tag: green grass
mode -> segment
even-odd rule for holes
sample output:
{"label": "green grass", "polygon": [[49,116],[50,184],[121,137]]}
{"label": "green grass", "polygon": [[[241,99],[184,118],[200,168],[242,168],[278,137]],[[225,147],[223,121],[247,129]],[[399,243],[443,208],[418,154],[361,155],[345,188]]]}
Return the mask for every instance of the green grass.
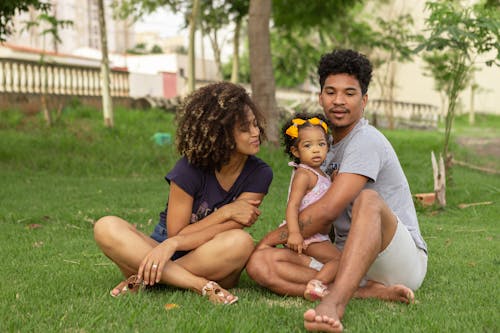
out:
{"label": "green grass", "polygon": [[[178,158],[173,145],[157,146],[151,138],[155,132],[174,132],[173,115],[156,110],[149,111],[117,110],[115,114],[116,128],[112,130],[102,128],[102,114],[94,110],[80,108],[65,111],[60,121],[48,130],[40,117],[25,117],[17,112],[0,111],[0,249],[2,256],[0,294],[0,332],[302,332],[302,313],[313,304],[300,298],[277,296],[259,287],[244,273],[235,294],[241,299],[234,307],[215,306],[191,292],[165,287],[141,294],[115,299],[107,293],[121,278],[119,271],[101,253],[93,240],[92,225],[95,220],[106,214],[118,215],[136,224],[140,230],[150,233],[167,198],[168,188],[164,176]],[[453,170],[453,181],[448,188],[446,209],[418,208],[422,232],[429,246],[429,267],[426,280],[416,294],[417,303],[409,306],[372,300],[352,300],[343,321],[349,332],[498,332],[500,328],[499,308],[500,255],[500,175],[489,175],[456,166]],[[433,191],[430,151],[440,151],[444,134],[439,132],[385,131],[400,157],[413,193]],[[273,167],[275,176],[269,193],[262,206],[262,218],[249,230],[256,241],[283,219],[290,170],[286,165],[287,159],[280,149],[264,147],[259,155]],[[464,132],[480,134],[500,122],[497,116],[471,129],[457,121],[457,135]],[[458,204],[492,200],[493,204],[459,209]],[[180,307],[167,311],[163,308],[166,303],[176,303]]]}

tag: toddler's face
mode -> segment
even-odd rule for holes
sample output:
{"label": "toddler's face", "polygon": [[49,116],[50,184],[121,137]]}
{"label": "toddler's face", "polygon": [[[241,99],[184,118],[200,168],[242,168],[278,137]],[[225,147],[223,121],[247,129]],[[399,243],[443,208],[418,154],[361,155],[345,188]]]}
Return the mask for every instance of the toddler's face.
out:
{"label": "toddler's face", "polygon": [[299,130],[298,142],[297,147],[292,147],[292,153],[299,159],[301,163],[314,167],[319,167],[325,159],[328,151],[328,144],[325,132],[321,126],[312,126],[308,127],[301,127]]}

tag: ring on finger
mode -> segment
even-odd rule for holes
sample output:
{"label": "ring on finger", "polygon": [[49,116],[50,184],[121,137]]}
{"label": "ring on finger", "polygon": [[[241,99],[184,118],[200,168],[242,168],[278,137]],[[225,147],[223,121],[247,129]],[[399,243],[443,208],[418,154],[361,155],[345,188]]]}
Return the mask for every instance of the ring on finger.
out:
{"label": "ring on finger", "polygon": [[151,268],[156,270],[158,266],[157,264],[153,264],[152,266],[153,267]]}

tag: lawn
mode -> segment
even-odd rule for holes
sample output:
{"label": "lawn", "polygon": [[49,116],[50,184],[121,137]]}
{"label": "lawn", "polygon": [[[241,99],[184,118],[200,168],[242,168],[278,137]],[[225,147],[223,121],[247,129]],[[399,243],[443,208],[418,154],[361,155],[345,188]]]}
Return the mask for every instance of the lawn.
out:
{"label": "lawn", "polygon": [[[64,110],[61,120],[49,130],[39,116],[26,116],[14,111],[0,111],[0,247],[2,258],[1,272],[4,280],[0,285],[0,332],[302,332],[302,313],[314,304],[300,298],[277,296],[259,287],[244,272],[235,293],[241,298],[235,306],[215,306],[192,292],[162,286],[141,294],[114,299],[108,295],[109,290],[122,279],[120,273],[98,249],[93,239],[92,228],[94,221],[104,215],[118,215],[136,224],[140,230],[150,234],[167,197],[169,188],[163,178],[178,157],[173,145],[158,146],[151,137],[157,132],[174,133],[173,115],[160,111],[115,110],[116,129],[103,129],[102,115],[96,110],[78,108]],[[417,207],[422,233],[429,246],[429,270],[423,286],[416,293],[416,303],[410,306],[373,300],[353,300],[348,307],[343,323],[349,332],[500,332],[500,241],[500,176],[455,166],[448,187],[446,209]],[[433,191],[430,151],[440,151],[443,139],[442,131],[384,131],[397,151],[414,193]],[[258,155],[272,166],[275,176],[269,193],[262,206],[262,218],[249,230],[256,241],[283,219],[290,169],[286,167],[287,157],[277,148],[265,146]],[[457,120],[455,135],[479,136],[496,132],[500,117],[487,117],[472,128],[462,119]],[[468,158],[475,153],[455,145],[451,149]],[[492,202],[461,209],[458,204]],[[177,307],[166,311],[167,303],[175,303]]]}

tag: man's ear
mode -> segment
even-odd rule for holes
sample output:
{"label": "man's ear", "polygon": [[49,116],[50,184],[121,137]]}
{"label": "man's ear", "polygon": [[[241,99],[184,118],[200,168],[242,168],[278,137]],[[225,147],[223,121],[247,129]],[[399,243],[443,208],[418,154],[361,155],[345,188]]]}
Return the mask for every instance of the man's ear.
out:
{"label": "man's ear", "polygon": [[363,112],[367,104],[368,100],[368,93],[366,93],[362,98],[363,110]]}

